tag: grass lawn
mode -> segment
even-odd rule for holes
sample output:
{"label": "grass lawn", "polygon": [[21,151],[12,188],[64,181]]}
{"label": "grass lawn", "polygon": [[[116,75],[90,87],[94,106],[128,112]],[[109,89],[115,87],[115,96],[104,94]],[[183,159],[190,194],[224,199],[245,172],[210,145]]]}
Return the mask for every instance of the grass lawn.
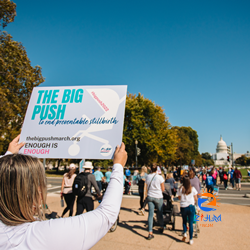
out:
{"label": "grass lawn", "polygon": [[243,176],[247,176],[247,169],[239,169],[242,175]]}
{"label": "grass lawn", "polygon": [[66,171],[67,172],[63,171],[60,171],[60,169],[57,173],[57,170],[47,170],[45,171],[46,173],[46,177],[63,177],[64,173],[68,172]]}
{"label": "grass lawn", "polygon": [[247,173],[247,169],[239,169],[242,175],[242,181],[245,182],[249,182],[250,180],[250,178]]}

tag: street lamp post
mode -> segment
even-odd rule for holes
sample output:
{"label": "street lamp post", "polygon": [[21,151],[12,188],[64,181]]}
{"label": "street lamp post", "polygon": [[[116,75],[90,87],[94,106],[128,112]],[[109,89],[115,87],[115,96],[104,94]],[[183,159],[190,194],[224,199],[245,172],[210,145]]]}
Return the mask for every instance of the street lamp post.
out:
{"label": "street lamp post", "polygon": [[232,164],[232,168],[234,168],[233,155],[233,143],[231,143],[231,152]]}
{"label": "street lamp post", "polygon": [[135,155],[136,165],[136,169],[138,165],[137,160],[137,146],[138,142],[139,141],[135,140]]}

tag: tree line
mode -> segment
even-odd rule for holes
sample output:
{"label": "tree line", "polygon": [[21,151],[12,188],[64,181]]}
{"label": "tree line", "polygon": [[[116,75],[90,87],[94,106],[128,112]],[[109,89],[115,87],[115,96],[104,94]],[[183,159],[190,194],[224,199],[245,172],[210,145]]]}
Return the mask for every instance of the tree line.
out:
{"label": "tree line", "polygon": [[236,159],[235,162],[235,163],[240,165],[243,166],[250,166],[250,157],[245,157],[247,156],[243,155],[242,156]]}

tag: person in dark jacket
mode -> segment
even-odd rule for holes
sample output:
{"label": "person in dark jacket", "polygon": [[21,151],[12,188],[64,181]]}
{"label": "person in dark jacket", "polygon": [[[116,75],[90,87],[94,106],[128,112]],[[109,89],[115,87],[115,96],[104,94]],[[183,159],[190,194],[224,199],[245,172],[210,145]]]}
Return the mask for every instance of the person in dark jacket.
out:
{"label": "person in dark jacket", "polygon": [[208,175],[205,182],[206,184],[207,192],[212,194],[213,193],[215,180],[213,176],[211,175],[213,174],[211,170],[209,173],[209,177]]}
{"label": "person in dark jacket", "polygon": [[241,181],[242,175],[240,171],[236,168],[233,175],[235,179],[236,185],[236,191],[238,189],[239,192],[241,189]]}

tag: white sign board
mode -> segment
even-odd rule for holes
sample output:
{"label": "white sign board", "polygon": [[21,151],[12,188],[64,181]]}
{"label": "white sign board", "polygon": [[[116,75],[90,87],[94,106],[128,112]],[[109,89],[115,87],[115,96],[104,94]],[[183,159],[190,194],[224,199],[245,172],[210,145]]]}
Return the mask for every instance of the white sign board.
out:
{"label": "white sign board", "polygon": [[72,158],[95,159],[111,159],[113,155],[115,147],[121,144],[122,140],[126,96],[127,86],[67,86],[63,87],[37,87],[33,89],[24,121],[20,141],[26,141],[25,145],[19,152],[41,158],[61,158],[68,159]]}

